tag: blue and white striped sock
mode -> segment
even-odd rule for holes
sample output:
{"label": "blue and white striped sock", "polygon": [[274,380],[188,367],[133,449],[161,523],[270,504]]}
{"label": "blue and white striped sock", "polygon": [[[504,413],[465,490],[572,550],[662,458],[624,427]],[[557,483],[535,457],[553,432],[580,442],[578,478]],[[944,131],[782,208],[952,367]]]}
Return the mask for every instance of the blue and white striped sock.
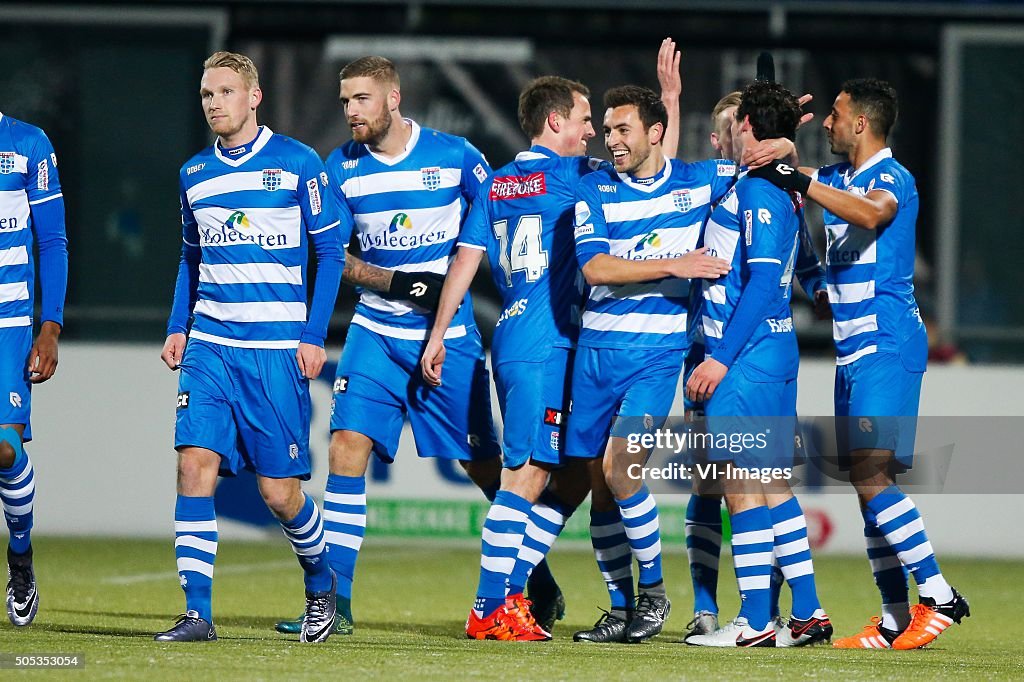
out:
{"label": "blue and white striped sock", "polygon": [[591,510],[591,522],[590,527],[591,539],[598,567],[606,584],[609,593],[612,610],[632,610],[635,596],[632,569],[632,553],[619,510],[617,508],[610,511],[603,512]]}
{"label": "blue and white striped sock", "polygon": [[694,592],[694,613],[705,611],[718,614],[717,590],[722,533],[721,498],[706,498],[695,494],[690,497],[686,510],[685,531],[687,554]]}
{"label": "blue and white striped sock", "polygon": [[873,512],[862,507],[862,515],[865,521],[864,532],[868,557],[875,581],[882,597],[882,626],[890,630],[903,631],[910,623],[909,604],[908,572],[887,542],[875,523]]}
{"label": "blue and white striped sock", "polygon": [[638,492],[624,500],[616,500],[633,555],[639,565],[638,585],[640,589],[654,587],[663,582],[658,511],[654,498],[644,484]]}
{"label": "blue and white striped sock", "polygon": [[33,468],[28,454],[24,449],[19,438],[13,438],[9,441],[15,450],[15,458],[10,468],[0,470],[0,500],[3,506],[5,519],[10,532],[9,543],[12,552],[16,554],[25,554],[31,547],[31,531],[33,523],[34,493],[35,489]]}
{"label": "blue and white striped sock", "polygon": [[186,611],[197,611],[200,617],[212,623],[212,584],[218,541],[218,531],[213,497],[194,497],[177,495],[175,509],[175,553],[179,580],[186,597]]}
{"label": "blue and white striped sock", "polygon": [[739,616],[747,619],[749,626],[757,630],[764,630],[770,619],[770,588],[774,538],[770,513],[766,505],[730,515],[732,534],[733,558],[742,605]]}
{"label": "blue and white striped sock", "polygon": [[953,598],[952,590],[942,575],[931,545],[926,534],[923,521],[913,501],[899,490],[898,486],[892,485],[867,502],[867,508],[873,513],[875,522],[889,545],[916,581],[920,596],[934,599],[938,603],[946,603]]}
{"label": "blue and white striped sock", "polygon": [[774,553],[781,571],[792,592],[792,616],[799,620],[810,618],[816,610],[821,607],[816,591],[813,563],[809,546],[805,516],[795,496],[770,509],[774,538]]}
{"label": "blue and white striped sock", "polygon": [[[514,568],[509,578],[508,593],[513,594],[522,593],[531,574],[544,559],[575,509],[563,504],[557,497],[545,490],[537,501],[531,508],[522,545],[519,550]],[[553,582],[550,571],[543,571],[543,575],[536,576]]]}
{"label": "blue and white striped sock", "polygon": [[365,477],[352,477],[330,474],[328,478],[324,500],[324,526],[328,560],[338,579],[338,597],[351,599],[356,562],[365,534],[367,512]]}
{"label": "blue and white striped sock", "polygon": [[522,544],[532,504],[525,499],[509,491],[501,490],[496,494],[483,525],[482,536],[481,567],[474,611],[482,618],[505,604],[507,581],[515,565],[517,555]]}
{"label": "blue and white striped sock", "polygon": [[305,587],[307,592],[316,593],[330,591],[333,581],[326,548],[324,526],[321,514],[313,499],[304,494],[304,505],[292,520],[281,522],[282,531],[289,541],[304,572]]}

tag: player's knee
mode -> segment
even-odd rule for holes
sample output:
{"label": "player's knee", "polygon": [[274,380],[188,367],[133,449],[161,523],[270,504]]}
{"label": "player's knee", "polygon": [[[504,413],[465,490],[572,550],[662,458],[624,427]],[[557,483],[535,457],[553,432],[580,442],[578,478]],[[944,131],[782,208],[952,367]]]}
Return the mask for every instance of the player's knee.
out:
{"label": "player's knee", "polygon": [[329,462],[330,472],[337,475],[358,477],[364,475],[372,452],[373,441],[365,435],[352,431],[340,430],[332,433],[329,449]]}
{"label": "player's knee", "polygon": [[460,464],[468,476],[479,488],[483,489],[494,485],[500,479],[502,468],[500,458],[497,457],[485,460],[461,460]]}
{"label": "player's knee", "polygon": [[21,447],[21,436],[18,431],[11,427],[0,427],[0,469],[6,469],[13,466],[18,452]]}
{"label": "player's knee", "polygon": [[295,517],[300,511],[305,500],[303,495],[298,487],[293,488],[282,486],[260,486],[260,492],[268,508],[278,519],[287,521]]}

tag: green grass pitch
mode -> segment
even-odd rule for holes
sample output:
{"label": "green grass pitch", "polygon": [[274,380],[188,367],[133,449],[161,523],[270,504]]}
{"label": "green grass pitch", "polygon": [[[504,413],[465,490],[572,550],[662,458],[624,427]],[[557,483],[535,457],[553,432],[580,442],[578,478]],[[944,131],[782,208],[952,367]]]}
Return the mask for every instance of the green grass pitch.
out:
{"label": "green grass pitch", "polygon": [[[0,627],[0,654],[83,654],[85,669],[45,674],[78,679],[124,678],[169,679],[399,679],[608,680],[824,678],[829,679],[966,679],[1019,678],[1024,670],[1024,658],[1010,622],[1002,617],[1017,602],[1024,562],[946,559],[942,564],[945,575],[970,599],[973,616],[945,633],[930,648],[917,651],[841,651],[823,647],[794,650],[703,650],[678,644],[693,603],[684,553],[667,554],[665,567],[673,609],[665,632],[655,641],[639,645],[589,645],[571,642],[572,631],[592,624],[608,600],[589,549],[581,546],[556,548],[550,560],[568,600],[568,616],[556,626],[555,640],[547,643],[476,642],[465,639],[462,628],[476,588],[478,553],[470,546],[443,546],[417,541],[367,540],[358,566],[354,611],[357,624],[354,636],[335,636],[323,645],[305,645],[271,630],[276,619],[302,611],[301,571],[283,538],[265,542],[220,541],[213,606],[220,642],[209,644],[156,644],[151,634],[170,626],[185,602],[176,580],[172,541],[37,538],[34,543],[41,598],[40,613],[32,627],[17,630],[6,621]],[[877,608],[877,596],[865,558],[857,557],[816,557],[819,592],[840,636],[857,632]],[[735,614],[738,604],[731,567],[725,556],[719,590],[724,615]]]}

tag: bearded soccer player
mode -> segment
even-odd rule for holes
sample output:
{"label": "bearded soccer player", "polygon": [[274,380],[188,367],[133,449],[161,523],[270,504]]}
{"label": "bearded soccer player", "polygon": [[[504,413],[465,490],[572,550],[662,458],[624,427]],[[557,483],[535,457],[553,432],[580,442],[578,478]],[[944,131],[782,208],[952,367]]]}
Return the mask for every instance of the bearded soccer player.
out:
{"label": "bearded soccer player", "polygon": [[[35,485],[33,467],[24,446],[32,437],[30,418],[32,386],[52,378],[57,366],[58,340],[63,325],[63,308],[68,276],[68,261],[63,198],[56,165],[56,155],[45,133],[41,129],[0,113],[0,396],[0,497],[10,535],[7,553],[9,577],[6,592],[7,615],[15,626],[28,626],[35,618],[39,605],[31,541]],[[33,343],[35,264],[33,254],[33,240],[38,244],[41,300],[41,329]]]}
{"label": "bearded soccer player", "polygon": [[[200,91],[204,113],[217,141],[184,164],[180,173],[183,249],[162,358],[170,369],[180,369],[174,446],[178,452],[178,493],[175,509],[175,551],[180,582],[186,596],[186,612],[172,628],[155,636],[157,642],[216,641],[211,601],[218,532],[213,499],[218,475],[235,475],[241,467],[255,471],[261,496],[280,523],[304,572],[306,607],[300,631],[301,642],[323,642],[332,634],[337,580],[328,563],[321,515],[314,501],[303,493],[299,482],[310,478],[309,430],[311,411],[308,382],[318,376],[326,360],[324,344],[341,277],[343,255],[341,231],[351,229],[350,215],[342,228],[322,162],[311,148],[257,124],[256,112],[262,98],[256,67],[247,56],[219,51],[205,61]],[[318,264],[314,294],[307,310],[306,267],[310,240],[314,245]]]}
{"label": "bearded soccer player", "polygon": [[[491,169],[480,152],[466,139],[423,127],[401,114],[400,78],[394,64],[382,57],[367,56],[349,63],[340,71],[340,97],[353,139],[331,153],[326,163],[333,193],[352,212],[362,259],[349,258],[345,279],[360,286],[360,296],[337,369],[332,406],[329,472],[324,501],[326,534],[331,565],[339,576],[337,631],[349,635],[353,632],[352,581],[366,526],[365,474],[371,455],[389,463],[396,457],[404,419],[409,418],[419,456],[457,460],[490,500],[496,494],[501,461],[491,414],[489,375],[470,300],[467,296],[447,334],[452,379],[440,388],[425,384],[419,370],[419,359],[430,328],[438,294],[469,206]],[[293,631],[298,621],[278,622],[278,631]],[[420,294],[433,289],[433,299],[428,301]]]}
{"label": "bearded soccer player", "polygon": [[[848,468],[861,505],[869,561],[882,598],[881,614],[858,634],[835,641],[838,648],[917,649],[930,643],[946,629],[970,615],[968,601],[949,585],[941,572],[918,509],[894,482],[894,474],[912,467],[918,405],[927,359],[927,335],[912,290],[918,196],[913,175],[894,159],[887,140],[898,114],[897,92],[886,82],[865,77],[845,82],[823,124],[833,152],[847,161],[819,169],[796,169],[772,163],[755,172],[779,186],[800,191],[823,207],[828,244],[826,270],[837,357],[835,412],[841,464]],[[909,607],[908,572],[918,585],[919,604]]]}

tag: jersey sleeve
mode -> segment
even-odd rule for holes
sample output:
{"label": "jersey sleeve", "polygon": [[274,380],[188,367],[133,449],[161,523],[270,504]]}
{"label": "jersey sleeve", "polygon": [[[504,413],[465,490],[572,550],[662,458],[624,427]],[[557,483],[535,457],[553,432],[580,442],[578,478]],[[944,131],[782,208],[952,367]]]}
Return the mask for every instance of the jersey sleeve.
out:
{"label": "jersey sleeve", "polygon": [[342,274],[344,254],[336,196],[331,189],[329,177],[323,164],[315,152],[309,150],[300,169],[298,186],[299,202],[306,228],[314,246],[317,259],[317,272],[306,326],[300,337],[301,342],[320,346],[324,345],[328,329],[329,320],[335,304]]}
{"label": "jersey sleeve", "polygon": [[491,174],[492,170],[483,154],[467,140],[464,144],[463,158],[461,166],[461,189],[463,197],[468,203],[476,198],[480,188],[487,180]]}
{"label": "jersey sleeve", "polygon": [[201,259],[200,240],[197,223],[187,198],[183,177],[180,184],[180,192],[183,244],[167,328],[167,335],[178,333],[187,334],[192,311],[196,302],[198,293],[199,266]]}
{"label": "jersey sleeve", "polygon": [[836,186],[836,179],[842,175],[842,170],[845,164],[833,164],[835,165],[825,166],[820,168],[812,175],[812,179],[833,187]]}
{"label": "jersey sleeve", "polygon": [[574,232],[575,247],[578,263],[581,269],[596,255],[610,253],[610,246],[607,225],[605,221],[601,198],[595,182],[589,182],[585,180],[578,184],[575,207]]}
{"label": "jersey sleeve", "polygon": [[338,227],[339,223],[335,197],[329,190],[330,182],[323,163],[314,151],[308,150],[298,170],[297,196],[305,228],[310,235],[321,233]]}
{"label": "jersey sleeve", "polygon": [[30,205],[37,205],[57,198],[62,195],[57,168],[57,160],[52,146],[45,133],[39,131],[28,150],[27,175],[27,182],[26,191]]}
{"label": "jersey sleeve", "polygon": [[826,273],[815,250],[802,209],[799,213],[799,239],[795,267],[795,274],[806,294],[813,297],[816,292],[826,287]]}
{"label": "jersey sleeve", "polygon": [[457,245],[464,246],[481,250],[486,250],[491,228],[489,214],[490,201],[489,199],[490,181],[481,185],[460,232]]}
{"label": "jersey sleeve", "polygon": [[703,162],[707,176],[707,180],[711,188],[711,203],[717,203],[727,193],[734,183],[737,170],[736,164],[732,161],[721,159],[714,159]]}
{"label": "jersey sleeve", "polygon": [[888,192],[893,195],[899,205],[903,193],[902,178],[893,169],[880,165],[870,170],[868,176],[865,180],[867,182],[866,193],[879,190]]}

